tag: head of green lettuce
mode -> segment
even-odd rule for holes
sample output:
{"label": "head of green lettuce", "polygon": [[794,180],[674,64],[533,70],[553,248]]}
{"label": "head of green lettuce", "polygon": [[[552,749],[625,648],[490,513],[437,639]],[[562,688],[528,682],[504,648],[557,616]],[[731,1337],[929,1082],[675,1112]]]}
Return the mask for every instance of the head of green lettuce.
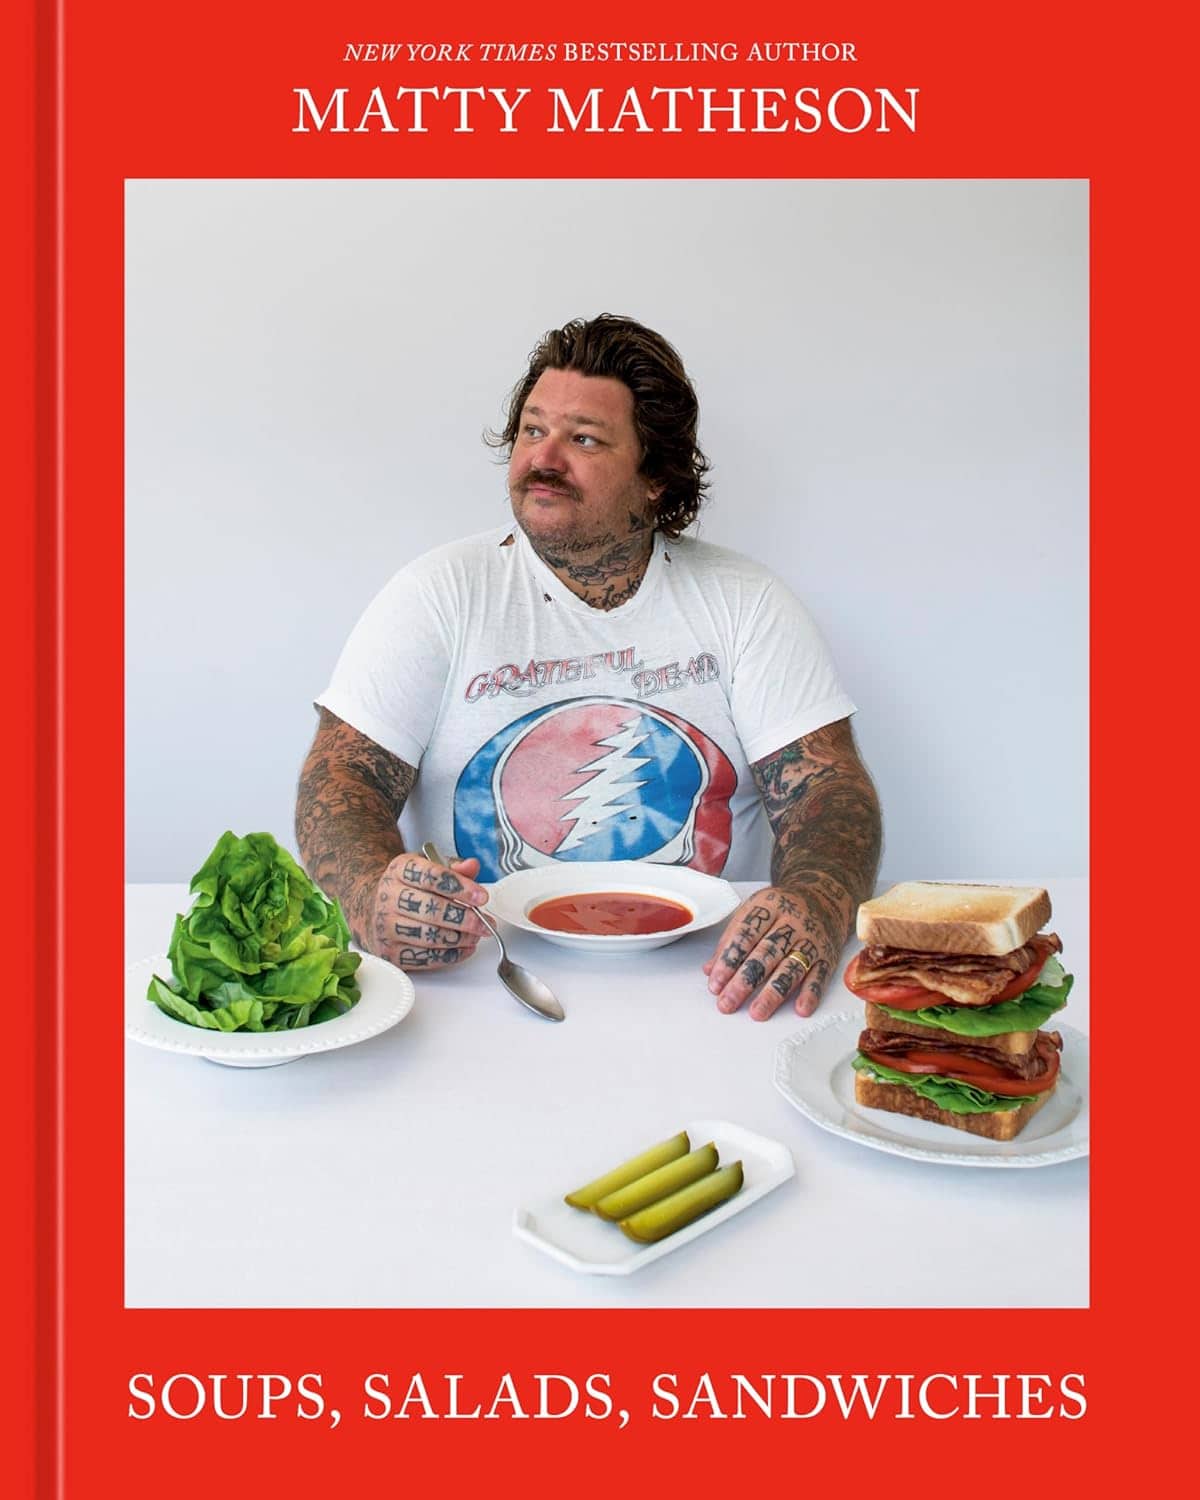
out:
{"label": "head of green lettuce", "polygon": [[186,914],[177,915],[168,954],[174,976],[169,984],[154,975],[146,997],[172,1017],[192,1025],[223,1031],[277,1031],[317,1024],[350,1010],[361,994],[354,976],[362,958],[348,951],[349,931],[340,907],[317,888],[289,853],[265,832],[239,837],[226,831],[190,884],[194,900]]}

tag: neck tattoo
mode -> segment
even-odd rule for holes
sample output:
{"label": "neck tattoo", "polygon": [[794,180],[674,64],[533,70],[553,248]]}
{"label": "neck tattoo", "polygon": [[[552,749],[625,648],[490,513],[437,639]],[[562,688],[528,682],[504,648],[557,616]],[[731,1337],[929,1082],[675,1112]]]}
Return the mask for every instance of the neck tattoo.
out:
{"label": "neck tattoo", "polygon": [[586,542],[533,544],[535,552],[572,593],[594,608],[604,611],[612,610],[632,598],[643,580],[653,550],[653,532],[641,530],[620,541],[612,533]]}

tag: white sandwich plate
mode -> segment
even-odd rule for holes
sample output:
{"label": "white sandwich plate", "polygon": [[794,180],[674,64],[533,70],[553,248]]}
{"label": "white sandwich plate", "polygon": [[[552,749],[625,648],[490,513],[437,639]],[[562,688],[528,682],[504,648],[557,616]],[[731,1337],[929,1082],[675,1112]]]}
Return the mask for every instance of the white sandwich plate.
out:
{"label": "white sandwich plate", "polygon": [[[514,872],[489,887],[488,912],[516,927],[563,947],[595,953],[620,954],[658,948],[729,918],[742,899],[728,882],[684,866],[633,861],[577,863],[561,862]],[[624,892],[663,899],[684,905],[693,914],[690,922],[666,931],[638,934],[587,934],[550,930],[531,921],[528,913],[541,902],[557,898],[606,892]]]}
{"label": "white sandwich plate", "polygon": [[1053,1096],[1012,1141],[994,1141],[930,1122],[859,1105],[855,1100],[853,1059],[863,1024],[862,1011],[821,1016],[806,1029],[782,1040],[775,1053],[775,1086],[805,1116],[822,1129],[869,1148],[907,1158],[953,1166],[994,1167],[1037,1167],[1066,1162],[1089,1154],[1088,1076],[1089,1054],[1088,1037],[1063,1024],[1053,1026],[1063,1037],[1061,1074]]}
{"label": "white sandwich plate", "polygon": [[172,969],[166,954],[156,954],[130,965],[126,972],[125,1003],[125,1031],[127,1038],[155,1048],[191,1055],[228,1066],[248,1068],[276,1066],[303,1056],[343,1048],[376,1036],[402,1021],[414,1004],[415,992],[409,976],[380,958],[364,954],[356,976],[362,992],[359,1001],[347,1012],[331,1020],[292,1031],[262,1032],[224,1032],[191,1026],[168,1015],[146,997],[152,974],[169,981]]}
{"label": "white sandwich plate", "polygon": [[[647,1141],[618,1142],[603,1160],[582,1161],[578,1180],[563,1185],[561,1192],[546,1195],[514,1212],[513,1234],[570,1269],[593,1275],[626,1276],[722,1225],[794,1175],[794,1164],[787,1146],[727,1121],[701,1119],[684,1125],[694,1150],[712,1141],[718,1149],[720,1167],[742,1161],[744,1186],[731,1199],[659,1242],[641,1246],[627,1237],[616,1224],[564,1203],[564,1195],[647,1147]],[[674,1133],[668,1126],[661,1134],[664,1139]]]}

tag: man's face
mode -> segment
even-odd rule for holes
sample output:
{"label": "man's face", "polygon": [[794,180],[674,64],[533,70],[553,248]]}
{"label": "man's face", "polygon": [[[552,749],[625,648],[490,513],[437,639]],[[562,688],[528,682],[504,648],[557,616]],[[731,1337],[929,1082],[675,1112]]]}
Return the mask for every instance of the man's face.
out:
{"label": "man's face", "polygon": [[577,551],[622,540],[649,527],[649,511],[661,488],[638,474],[643,455],[633,422],[633,395],[624,383],[614,378],[586,376],[574,371],[550,369],[542,373],[529,394],[522,411],[520,429],[509,460],[508,483],[514,517],[535,546]]}

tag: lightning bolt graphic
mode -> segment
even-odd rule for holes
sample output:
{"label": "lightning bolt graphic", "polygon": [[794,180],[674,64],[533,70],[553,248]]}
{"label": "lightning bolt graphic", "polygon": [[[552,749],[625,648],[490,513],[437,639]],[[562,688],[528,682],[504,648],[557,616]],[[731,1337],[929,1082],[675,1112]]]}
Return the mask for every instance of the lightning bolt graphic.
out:
{"label": "lightning bolt graphic", "polygon": [[573,806],[560,817],[560,822],[573,821],[573,826],[556,852],[561,854],[575,848],[598,830],[599,826],[628,807],[627,797],[645,783],[645,778],[637,778],[636,771],[649,762],[650,757],[636,757],[632,753],[649,735],[635,731],[639,720],[635,719],[619,731],[597,742],[598,746],[606,747],[609,752],[578,768],[580,772],[593,772],[592,779],[569,795]]}

